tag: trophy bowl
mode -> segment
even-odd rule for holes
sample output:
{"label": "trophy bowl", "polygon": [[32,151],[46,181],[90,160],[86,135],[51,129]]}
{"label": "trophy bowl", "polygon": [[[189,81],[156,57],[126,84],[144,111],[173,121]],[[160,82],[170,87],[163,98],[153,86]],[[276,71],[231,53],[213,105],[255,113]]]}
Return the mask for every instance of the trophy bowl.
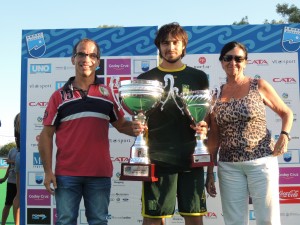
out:
{"label": "trophy bowl", "polygon": [[[180,97],[183,103],[186,115],[188,115],[195,125],[204,119],[210,109],[211,104],[212,100],[212,93],[208,90],[197,90],[193,91],[187,91],[180,94]],[[208,153],[207,148],[204,143],[202,139],[206,138],[201,135],[196,133],[195,135],[196,141],[196,145],[192,156],[192,160],[191,167],[200,167],[204,166],[213,165],[213,159],[212,155]]]}
{"label": "trophy bowl", "polygon": [[[155,107],[160,103],[164,90],[161,82],[154,80],[148,80],[138,79],[136,80],[125,80],[120,82],[119,92],[119,96],[120,102],[122,106],[128,113],[132,115],[133,120],[137,120],[144,124],[146,123],[146,116],[145,114]],[[150,160],[148,156],[148,147],[145,140],[144,133],[142,133],[137,136],[133,145],[130,151],[130,157],[128,163],[121,163],[121,180],[131,180],[152,181],[157,181],[154,175],[154,164],[151,164]]]}

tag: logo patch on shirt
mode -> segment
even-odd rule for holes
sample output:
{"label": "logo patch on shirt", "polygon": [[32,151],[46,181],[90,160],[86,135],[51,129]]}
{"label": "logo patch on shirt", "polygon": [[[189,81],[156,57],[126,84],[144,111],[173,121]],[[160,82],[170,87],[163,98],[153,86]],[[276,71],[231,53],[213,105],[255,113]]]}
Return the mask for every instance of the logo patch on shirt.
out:
{"label": "logo patch on shirt", "polygon": [[189,85],[182,84],[182,93],[185,94],[189,92]]}
{"label": "logo patch on shirt", "polygon": [[101,87],[100,85],[99,90],[103,96],[107,96],[105,97],[109,96],[109,92],[107,88],[102,86]]}

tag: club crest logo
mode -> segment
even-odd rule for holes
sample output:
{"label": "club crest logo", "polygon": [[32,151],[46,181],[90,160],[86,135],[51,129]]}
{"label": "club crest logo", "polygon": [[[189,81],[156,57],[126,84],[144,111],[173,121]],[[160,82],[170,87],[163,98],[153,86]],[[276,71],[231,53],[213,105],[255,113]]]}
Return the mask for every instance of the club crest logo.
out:
{"label": "club crest logo", "polygon": [[107,96],[105,97],[109,96],[109,91],[107,90],[108,89],[102,86],[101,87],[100,85],[99,90],[103,96]]}
{"label": "club crest logo", "polygon": [[143,60],[141,63],[141,70],[144,72],[148,71],[150,67],[150,61],[148,60]]}
{"label": "club crest logo", "polygon": [[26,40],[29,54],[34,58],[38,58],[44,55],[45,51],[46,51],[46,47],[44,37],[42,32],[40,33],[35,34],[27,36],[26,35]]}
{"label": "club crest logo", "polygon": [[282,39],[282,47],[288,52],[297,52],[300,47],[300,29],[298,28],[288,27],[284,27],[284,29]]}

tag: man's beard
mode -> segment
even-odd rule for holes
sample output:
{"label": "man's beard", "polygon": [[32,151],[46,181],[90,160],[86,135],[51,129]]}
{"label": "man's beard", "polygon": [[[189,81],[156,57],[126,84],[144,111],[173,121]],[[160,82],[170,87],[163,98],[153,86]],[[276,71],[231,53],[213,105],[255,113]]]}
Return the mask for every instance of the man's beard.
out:
{"label": "man's beard", "polygon": [[181,58],[181,56],[176,57],[178,58],[172,59],[167,59],[161,55],[161,58],[167,62],[172,64],[178,62]]}

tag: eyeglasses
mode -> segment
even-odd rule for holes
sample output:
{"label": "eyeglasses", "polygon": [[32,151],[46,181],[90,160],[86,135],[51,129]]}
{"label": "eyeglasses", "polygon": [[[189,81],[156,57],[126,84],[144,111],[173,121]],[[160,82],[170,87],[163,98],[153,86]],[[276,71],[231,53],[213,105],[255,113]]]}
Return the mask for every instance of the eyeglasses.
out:
{"label": "eyeglasses", "polygon": [[99,58],[97,54],[95,53],[91,53],[87,54],[82,52],[78,52],[74,54],[74,57],[78,56],[76,57],[80,58],[84,58],[88,56],[90,59],[95,60]]}
{"label": "eyeglasses", "polygon": [[245,57],[241,56],[228,55],[224,55],[226,56],[223,56],[223,61],[226,62],[231,62],[234,58],[234,60],[236,63],[240,63],[244,61],[245,59]]}

